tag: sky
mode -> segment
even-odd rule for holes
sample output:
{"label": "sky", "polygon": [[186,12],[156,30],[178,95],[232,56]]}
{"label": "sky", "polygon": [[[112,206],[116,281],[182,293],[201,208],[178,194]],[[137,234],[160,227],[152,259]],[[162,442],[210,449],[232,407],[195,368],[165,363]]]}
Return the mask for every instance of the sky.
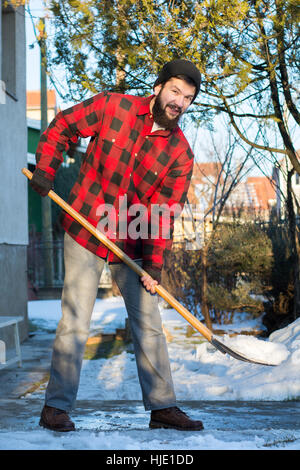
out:
{"label": "sky", "polygon": [[[43,0],[29,0],[29,6],[26,6],[25,22],[26,26],[26,85],[28,91],[40,90],[40,51],[35,34],[35,26],[38,22],[40,17],[44,16]],[[57,92],[56,97],[59,108],[64,109],[74,103],[64,103]],[[54,81],[58,83],[63,83],[64,81],[63,75],[56,68],[55,72]],[[48,78],[48,88],[53,89],[54,87],[50,80]],[[46,30],[48,35],[50,34],[48,25],[46,20]]]}
{"label": "sky", "polygon": [[[25,16],[26,28],[26,58],[27,72],[26,76],[27,80],[27,90],[31,91],[40,89],[40,62],[39,47],[36,41],[33,28],[32,21],[27,11]],[[38,20],[38,16],[43,12],[42,5],[42,0],[30,0],[29,7],[35,24]],[[32,48],[32,44],[34,47]]]}

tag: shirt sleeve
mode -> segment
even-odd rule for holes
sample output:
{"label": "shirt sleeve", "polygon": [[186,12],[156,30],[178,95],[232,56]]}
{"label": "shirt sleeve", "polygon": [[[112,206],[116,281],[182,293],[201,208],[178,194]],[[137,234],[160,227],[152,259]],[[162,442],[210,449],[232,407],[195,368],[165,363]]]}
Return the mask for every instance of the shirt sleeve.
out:
{"label": "shirt sleeve", "polygon": [[165,256],[171,249],[173,241],[174,223],[175,218],[179,216],[184,206],[192,175],[193,167],[193,154],[189,149],[187,152],[183,152],[173,164],[158,188],[152,196],[148,208],[148,237],[143,240],[143,265],[145,269],[149,266],[158,269],[162,269]]}
{"label": "shirt sleeve", "polygon": [[46,178],[53,182],[56,172],[63,161],[63,152],[69,149],[70,142],[76,143],[79,137],[85,138],[94,136],[98,131],[102,123],[107,97],[106,93],[101,93],[67,109],[58,113],[41,136],[36,152],[36,166]]}

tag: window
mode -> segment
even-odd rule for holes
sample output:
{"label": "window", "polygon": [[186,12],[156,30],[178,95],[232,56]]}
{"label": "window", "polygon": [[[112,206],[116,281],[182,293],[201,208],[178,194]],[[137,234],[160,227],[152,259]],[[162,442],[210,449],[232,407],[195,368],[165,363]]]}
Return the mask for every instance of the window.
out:
{"label": "window", "polygon": [[16,11],[10,6],[2,7],[1,41],[1,79],[5,84],[6,93],[13,98],[16,99]]}

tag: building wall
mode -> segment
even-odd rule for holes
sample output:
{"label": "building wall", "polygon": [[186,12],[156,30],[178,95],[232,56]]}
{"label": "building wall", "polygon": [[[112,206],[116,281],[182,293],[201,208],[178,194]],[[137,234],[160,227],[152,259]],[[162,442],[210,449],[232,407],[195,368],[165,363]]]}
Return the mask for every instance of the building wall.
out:
{"label": "building wall", "polygon": [[[27,107],[27,117],[34,120],[40,120],[41,114],[40,107],[36,109],[30,108]],[[56,114],[56,110],[54,109],[48,109],[47,118],[49,123],[53,120]]]}
{"label": "building wall", "polygon": [[[18,11],[4,9],[4,2],[0,0],[0,59],[1,65],[0,76],[1,84],[5,84],[6,91],[0,101],[0,165],[1,173],[0,198],[0,316],[23,316],[24,320],[20,326],[20,334],[23,341],[27,336],[27,246],[28,242],[27,201],[27,180],[21,172],[22,168],[27,166],[27,137],[26,114],[26,71],[25,20],[24,7],[19,7]],[[13,345],[13,332],[11,326],[0,330],[0,339],[5,340],[7,349]]]}

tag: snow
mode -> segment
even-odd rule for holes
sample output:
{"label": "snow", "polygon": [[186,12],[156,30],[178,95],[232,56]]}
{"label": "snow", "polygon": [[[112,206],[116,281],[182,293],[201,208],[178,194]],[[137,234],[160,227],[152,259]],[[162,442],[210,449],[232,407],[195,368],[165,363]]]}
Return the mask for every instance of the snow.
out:
{"label": "snow", "polygon": [[[188,323],[174,310],[169,308],[161,301],[160,306],[163,325],[171,337],[168,346],[173,380],[178,401],[189,402],[197,401],[208,402],[272,402],[297,401],[300,397],[300,318],[284,328],[275,332],[268,339],[259,339],[253,336],[239,334],[235,336],[230,335],[230,325],[227,334],[216,338],[233,349],[253,359],[269,362],[277,366],[263,366],[239,361],[218,351],[198,333],[187,335]],[[218,430],[186,435],[176,431],[165,430],[168,436],[172,433],[172,439],[162,439],[159,431],[149,431],[145,429],[137,435],[115,430],[113,438],[108,430],[90,432],[85,428],[78,434],[73,433],[57,437],[57,433],[39,429],[27,431],[0,432],[0,448],[8,448],[4,445],[12,438],[16,449],[64,449],[68,448],[107,449],[135,449],[139,438],[140,441],[144,435],[140,449],[259,449],[266,445],[266,436],[257,431],[246,435],[234,433],[230,441]],[[77,400],[95,401],[134,400],[138,401],[142,399],[133,351],[129,349],[107,359],[84,360]],[[124,326],[126,315],[125,305],[121,296],[104,299],[97,299],[95,305],[91,321],[91,336],[98,332],[109,333]],[[28,303],[29,318],[39,331],[54,331],[61,315],[60,301],[33,301]],[[281,429],[280,437],[275,433],[274,442],[284,441],[284,448],[294,449],[300,446],[300,431],[292,432],[293,438],[283,438]],[[246,316],[240,316],[236,331],[253,328],[253,321]],[[36,399],[43,397],[44,391],[41,387],[28,398]],[[145,433],[152,432],[151,436]]]}
{"label": "snow", "polygon": [[[168,344],[173,379],[177,398],[183,400],[291,400],[300,398],[300,375],[299,371],[300,355],[300,319],[270,335],[269,339],[261,339],[248,335],[231,336],[227,334],[216,338],[226,345],[250,358],[276,364],[275,368],[242,362],[222,353],[216,349],[199,334],[186,337],[186,329],[188,324],[175,310],[167,308],[160,304],[163,325],[173,338]],[[133,352],[124,352],[108,359],[86,360],[83,363],[78,399],[135,400],[141,400],[141,395]],[[105,333],[114,332],[116,328],[124,327],[126,312],[122,297],[113,297],[106,299],[97,299],[91,321],[91,335],[101,331]],[[59,301],[35,301],[29,303],[29,317],[33,323],[44,328],[55,329],[61,313]],[[250,326],[247,318],[244,323]]]}

